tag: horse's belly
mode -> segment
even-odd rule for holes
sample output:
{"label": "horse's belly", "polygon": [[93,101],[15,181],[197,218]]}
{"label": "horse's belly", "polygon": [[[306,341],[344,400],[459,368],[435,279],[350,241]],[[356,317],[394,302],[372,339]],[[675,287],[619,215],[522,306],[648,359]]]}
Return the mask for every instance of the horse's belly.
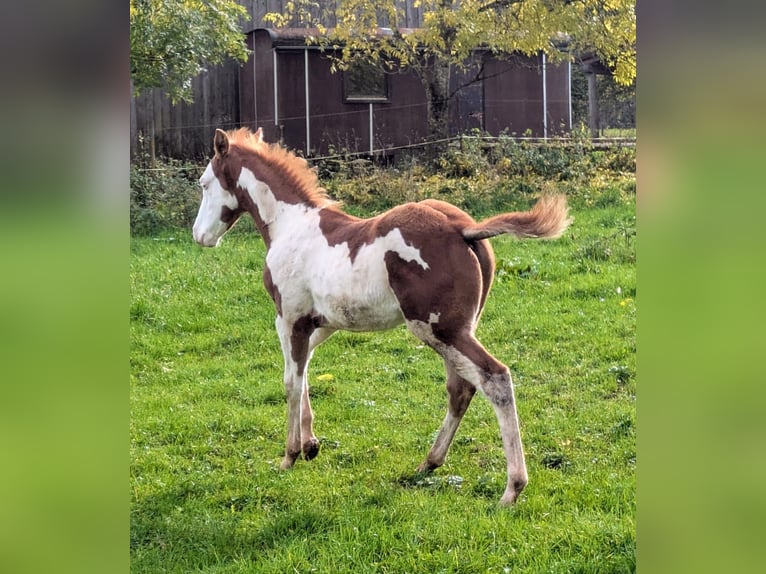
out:
{"label": "horse's belly", "polygon": [[380,289],[376,286],[368,285],[355,292],[343,292],[327,293],[315,299],[314,305],[317,312],[323,317],[325,325],[330,328],[354,331],[365,331],[389,329],[403,323],[403,317],[397,301],[390,289]]}

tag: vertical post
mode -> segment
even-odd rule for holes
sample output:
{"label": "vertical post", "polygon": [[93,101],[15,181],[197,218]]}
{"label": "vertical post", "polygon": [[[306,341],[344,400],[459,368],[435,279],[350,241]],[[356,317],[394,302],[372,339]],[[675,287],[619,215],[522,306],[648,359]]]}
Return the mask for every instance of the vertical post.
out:
{"label": "vertical post", "polygon": [[[159,142],[158,137],[163,134],[164,127],[162,113],[162,94],[159,88],[152,89],[152,113],[151,140],[151,165],[154,167],[157,155],[163,155],[163,147]],[[203,101],[206,102],[206,95],[203,90]]]}
{"label": "vertical post", "polygon": [[174,131],[173,144],[174,154],[181,158],[185,154],[183,132],[181,128],[183,125],[183,117],[181,104],[174,106],[172,109],[174,118],[172,125],[177,126]]}
{"label": "vertical post", "polygon": [[543,136],[546,140],[548,136],[547,113],[547,94],[546,61],[546,56],[544,52],[542,54],[542,82],[543,116]]}
{"label": "vertical post", "polygon": [[598,99],[596,75],[593,71],[586,72],[588,87],[589,112],[588,116],[589,120],[589,127],[592,138],[597,138],[599,134],[599,120]]}
{"label": "vertical post", "polygon": [[212,126],[211,122],[210,107],[210,91],[211,87],[210,76],[208,72],[204,72],[201,74],[202,90],[202,100],[203,130],[208,130],[218,126]]}
{"label": "vertical post", "polygon": [[278,61],[276,47],[273,50],[273,67],[274,105],[274,125],[277,126],[279,125],[278,100],[278,66],[277,68]]}
{"label": "vertical post", "polygon": [[571,132],[573,125],[572,109],[571,74],[571,61],[568,61],[567,66],[567,87],[568,109],[568,123],[569,131]]}
{"label": "vertical post", "polygon": [[374,150],[373,117],[373,104],[371,101],[369,104],[369,151],[371,157]]}
{"label": "vertical post", "polygon": [[[252,82],[253,105],[253,111],[254,125],[253,127],[257,129],[260,122],[258,115],[258,108],[257,103],[258,95],[256,78],[257,76],[256,53],[254,48],[251,56],[253,64],[252,63],[253,84]],[[253,39],[253,46],[255,43]],[[240,96],[240,103],[241,101],[241,94]]]}
{"label": "vertical post", "polygon": [[308,49],[304,49],[304,69],[305,91],[305,102],[306,124],[306,156],[310,156],[310,114],[309,107],[310,103],[309,96],[309,64]]}
{"label": "vertical post", "polygon": [[134,85],[132,77],[130,79],[130,159],[134,160],[138,157],[137,140],[137,120],[136,99],[134,95]]}

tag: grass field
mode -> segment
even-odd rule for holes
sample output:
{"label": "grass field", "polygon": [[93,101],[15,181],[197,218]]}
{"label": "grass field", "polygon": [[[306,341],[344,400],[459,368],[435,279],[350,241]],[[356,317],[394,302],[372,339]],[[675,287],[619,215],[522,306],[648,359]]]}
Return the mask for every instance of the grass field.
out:
{"label": "grass field", "polygon": [[299,461],[291,472],[279,472],[286,430],[281,354],[274,328],[274,308],[261,283],[265,247],[242,221],[217,250],[205,250],[193,244],[188,230],[153,238],[131,239],[131,571],[135,573],[446,572],[631,572],[635,570],[635,330],[636,300],[634,199],[614,196],[610,200],[573,206],[574,226],[556,242],[520,241],[505,237],[493,239],[499,270],[477,335],[492,354],[511,367],[531,483],[513,508],[497,506],[505,484],[505,466],[497,423],[489,403],[479,394],[469,408],[444,466],[427,478],[413,473],[426,454],[445,413],[446,397],[442,360],[402,328],[375,334],[339,333],[318,349],[309,374],[321,454],[312,462]]}

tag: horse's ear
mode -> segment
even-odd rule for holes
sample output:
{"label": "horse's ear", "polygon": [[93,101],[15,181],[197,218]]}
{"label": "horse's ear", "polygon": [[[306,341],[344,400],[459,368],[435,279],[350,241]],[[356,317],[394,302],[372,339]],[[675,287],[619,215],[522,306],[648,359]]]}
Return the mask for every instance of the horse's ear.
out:
{"label": "horse's ear", "polygon": [[262,143],[263,141],[263,131],[261,127],[259,127],[253,135],[257,143]]}
{"label": "horse's ear", "polygon": [[216,129],[214,137],[214,151],[216,156],[221,157],[225,156],[228,152],[229,146],[229,141],[226,132],[220,129]]}

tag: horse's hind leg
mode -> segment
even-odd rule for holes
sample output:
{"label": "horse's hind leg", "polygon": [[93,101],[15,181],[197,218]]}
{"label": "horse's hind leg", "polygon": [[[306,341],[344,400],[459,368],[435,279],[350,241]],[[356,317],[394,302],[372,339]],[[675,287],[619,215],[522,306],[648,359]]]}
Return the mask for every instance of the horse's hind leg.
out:
{"label": "horse's hind leg", "polygon": [[[476,339],[470,334],[457,335],[448,342],[438,339],[430,328],[416,322],[409,322],[408,326],[419,337],[430,345],[441,354],[448,365],[448,370],[464,382],[462,388],[465,393],[465,383],[480,389],[493,406],[499,425],[507,466],[507,482],[505,491],[500,501],[501,504],[510,504],[514,502],[527,483],[528,479],[520,433],[511,376],[507,367],[492,357]],[[445,453],[460,420],[450,411],[425,463],[421,467],[421,471],[436,467],[429,462],[439,462],[439,454]],[[470,399],[461,403],[458,399],[457,404],[467,408]]]}
{"label": "horse's hind leg", "polygon": [[436,439],[425,460],[418,468],[419,472],[431,471],[443,464],[452,441],[462,419],[476,391],[476,387],[458,375],[452,366],[445,362],[447,370],[447,388],[449,396],[448,410]]}
{"label": "horse's hind leg", "polygon": [[480,388],[493,405],[499,425],[507,464],[507,483],[505,491],[500,501],[501,504],[510,504],[514,502],[527,483],[528,478],[523,451],[511,377],[509,370],[504,365],[497,363],[503,367],[495,372],[487,372]]}
{"label": "horse's hind leg", "polygon": [[528,481],[511,377],[508,368],[491,356],[473,336],[464,338],[447,353],[455,362],[455,368],[459,374],[476,385],[488,399],[494,408],[499,425],[507,466],[507,482],[505,491],[500,501],[501,504],[510,504],[514,502]]}

